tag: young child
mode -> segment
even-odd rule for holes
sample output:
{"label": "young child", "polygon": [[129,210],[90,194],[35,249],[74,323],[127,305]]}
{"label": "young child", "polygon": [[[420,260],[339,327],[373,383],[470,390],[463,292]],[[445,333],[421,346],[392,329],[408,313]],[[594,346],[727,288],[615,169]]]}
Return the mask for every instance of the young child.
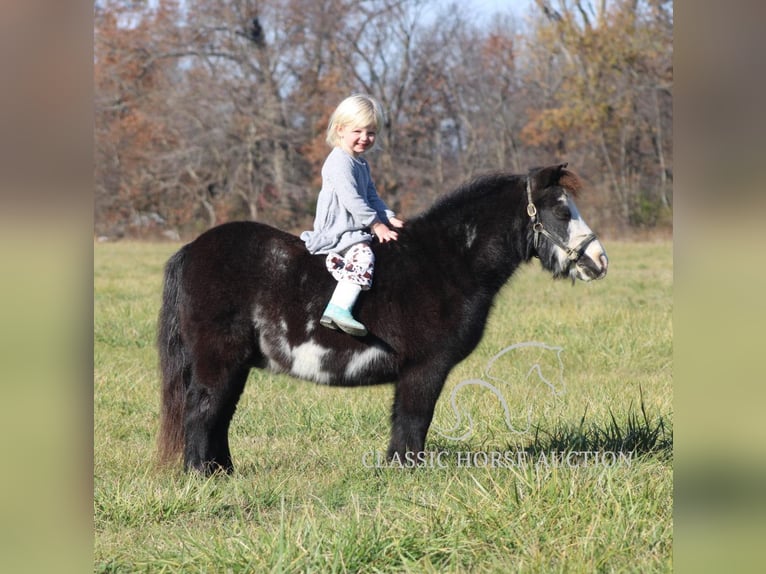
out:
{"label": "young child", "polygon": [[382,128],[383,120],[380,104],[373,98],[363,95],[354,95],[343,100],[334,111],[328,125],[326,141],[333,148],[322,167],[322,186],[318,199],[313,231],[304,231],[301,236],[311,254],[327,254],[326,266],[338,283],[320,321],[323,326],[343,331],[356,336],[367,335],[367,328],[354,318],[351,311],[361,291],[371,288],[374,265],[374,255],[370,247],[374,235],[382,242],[395,241],[399,236],[390,226],[401,228],[403,224],[378,196],[368,164],[362,155],[374,147],[378,131]]}

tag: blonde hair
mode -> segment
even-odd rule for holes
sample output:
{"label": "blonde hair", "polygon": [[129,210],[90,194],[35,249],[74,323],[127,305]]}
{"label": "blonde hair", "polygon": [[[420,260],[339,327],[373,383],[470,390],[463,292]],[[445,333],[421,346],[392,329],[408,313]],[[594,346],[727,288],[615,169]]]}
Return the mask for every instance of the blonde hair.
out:
{"label": "blonde hair", "polygon": [[384,122],[382,108],[379,102],[370,96],[359,94],[355,94],[344,99],[336,108],[330,118],[326,136],[326,141],[331,147],[335,147],[339,143],[338,128],[342,126],[348,126],[352,128],[373,126],[377,132],[381,131]]}

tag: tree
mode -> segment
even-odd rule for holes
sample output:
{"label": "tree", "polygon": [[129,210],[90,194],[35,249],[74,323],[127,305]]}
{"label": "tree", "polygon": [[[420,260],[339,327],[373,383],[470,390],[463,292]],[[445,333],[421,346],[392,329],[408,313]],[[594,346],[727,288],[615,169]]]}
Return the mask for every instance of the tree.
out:
{"label": "tree", "polygon": [[121,233],[128,232],[132,223],[155,204],[162,191],[156,185],[158,174],[153,158],[158,153],[176,144],[172,131],[160,113],[163,95],[167,88],[171,70],[167,63],[155,56],[162,51],[151,31],[157,27],[168,27],[172,32],[178,6],[173,2],[167,2],[159,9],[146,18],[129,2],[111,2],[96,4],[96,37],[94,70],[96,89],[96,198],[95,205],[97,226],[119,224]]}
{"label": "tree", "polygon": [[530,51],[535,61],[529,69],[528,81],[537,91],[545,105],[530,112],[530,120],[524,130],[525,143],[561,153],[579,150],[579,161],[603,166],[610,197],[624,222],[636,224],[655,222],[661,209],[670,206],[668,177],[671,172],[670,115],[672,17],[667,2],[631,0],[600,1],[597,5],[591,2],[559,0],[555,6],[545,0],[535,0],[543,15],[531,40]]}
{"label": "tree", "polygon": [[538,0],[528,28],[509,15],[497,15],[489,23],[474,18],[464,3],[437,6],[435,0],[217,0],[159,0],[154,3],[125,0],[98,0],[95,21],[96,149],[96,231],[100,234],[144,234],[170,228],[188,236],[230,219],[258,219],[296,233],[310,225],[320,182],[320,168],[328,152],[324,136],[330,112],[342,98],[356,91],[379,97],[388,116],[378,150],[369,156],[378,189],[395,209],[409,216],[427,207],[439,195],[480,172],[503,169],[523,172],[536,165],[566,160],[597,189],[598,213],[588,218],[595,222],[618,219],[626,226],[656,225],[672,204],[672,2],[660,0]]}

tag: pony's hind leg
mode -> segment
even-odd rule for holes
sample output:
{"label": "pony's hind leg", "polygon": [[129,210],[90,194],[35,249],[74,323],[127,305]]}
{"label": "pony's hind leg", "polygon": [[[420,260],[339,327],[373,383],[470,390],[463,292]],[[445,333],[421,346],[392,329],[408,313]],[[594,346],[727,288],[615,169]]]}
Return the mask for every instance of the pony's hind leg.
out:
{"label": "pony's hind leg", "polygon": [[206,475],[222,471],[228,473],[232,472],[233,467],[228,440],[229,426],[249,373],[249,367],[240,367],[233,370],[222,368],[218,374],[204,373],[205,369],[195,370],[191,384],[186,394],[184,424],[184,470],[196,470]]}

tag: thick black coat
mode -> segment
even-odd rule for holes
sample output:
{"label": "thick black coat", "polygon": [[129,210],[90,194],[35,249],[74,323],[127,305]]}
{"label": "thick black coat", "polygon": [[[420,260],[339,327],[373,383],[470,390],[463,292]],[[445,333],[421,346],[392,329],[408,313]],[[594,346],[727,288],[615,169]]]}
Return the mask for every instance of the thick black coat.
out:
{"label": "thick black coat", "polygon": [[[519,266],[536,255],[555,276],[566,275],[544,241],[535,252],[526,206],[527,175],[497,174],[477,179],[443,198],[424,214],[408,222],[396,242],[372,245],[376,258],[373,288],[360,296],[353,313],[371,333],[362,339],[319,326],[319,318],[336,284],[325,268],[325,256],[309,254],[300,238],[256,222],[234,222],[215,227],[182,248],[167,262],[158,343],[163,380],[160,455],[167,462],[183,452],[184,466],[206,472],[232,469],[227,430],[250,368],[269,368],[325,384],[349,386],[396,383],[388,455],[422,452],[435,405],[450,369],[470,354],[481,339],[495,295]],[[530,172],[534,200],[540,212],[553,208],[564,191],[564,176],[573,176],[560,165]],[[565,221],[558,232],[566,233]]]}

